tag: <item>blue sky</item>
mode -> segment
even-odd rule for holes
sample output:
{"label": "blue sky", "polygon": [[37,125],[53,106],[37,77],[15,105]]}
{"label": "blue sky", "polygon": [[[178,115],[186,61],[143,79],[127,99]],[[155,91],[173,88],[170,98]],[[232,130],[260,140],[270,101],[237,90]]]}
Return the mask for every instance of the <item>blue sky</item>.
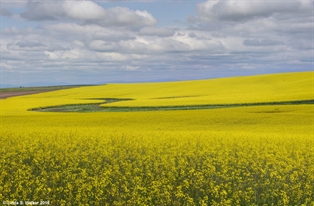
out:
{"label": "blue sky", "polygon": [[86,1],[74,0],[70,1],[24,0],[15,1],[1,0],[1,86],[18,86],[76,84],[95,84],[113,82],[169,81],[192,79],[199,79],[245,75],[303,71],[313,70],[313,0],[274,1],[199,0],[189,1],[181,0],[167,1]]}

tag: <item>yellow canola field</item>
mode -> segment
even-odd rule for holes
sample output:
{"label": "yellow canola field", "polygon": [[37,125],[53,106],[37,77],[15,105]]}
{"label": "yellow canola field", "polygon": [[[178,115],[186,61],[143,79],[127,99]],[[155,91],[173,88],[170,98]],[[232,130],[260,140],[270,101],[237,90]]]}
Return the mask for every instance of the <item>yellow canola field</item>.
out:
{"label": "yellow canola field", "polygon": [[246,77],[238,77],[192,81],[161,83],[132,84],[106,85],[106,93],[103,94],[104,97],[131,98],[136,99],[133,101],[123,101],[110,104],[105,104],[101,106],[159,106],[182,105],[222,104],[237,103],[268,102],[278,101],[305,100],[314,98],[314,87],[313,83],[314,79],[314,72],[301,72],[297,73],[293,73],[261,75]]}
{"label": "yellow canola field", "polygon": [[131,101],[123,101],[106,104],[101,106],[128,106],[132,107],[149,106],[197,105],[212,104],[248,103],[257,102],[270,102],[314,99],[314,72],[296,72],[290,73],[250,76],[244,77],[221,78],[206,80],[199,80],[176,82],[152,83],[116,84],[112,84],[68,89],[32,95],[11,98],[4,100],[0,100],[0,107],[3,107],[2,113],[8,112],[8,114],[18,113],[22,113],[31,108],[69,104],[73,104],[97,102],[105,102],[105,100],[90,100],[93,98],[131,98]]}
{"label": "yellow canola field", "polygon": [[[100,102],[95,100],[81,100],[87,98],[140,98],[147,86],[136,84],[138,91],[129,85],[112,85],[117,91],[103,90],[111,85],[79,88],[11,98],[0,100],[0,118],[1,122],[0,139],[0,203],[19,201],[49,201],[49,205],[314,205],[314,108],[312,104],[306,105],[264,106],[229,108],[210,110],[175,111],[119,112],[79,113],[54,113],[32,112],[25,110],[35,107],[64,104],[90,102]],[[314,73],[295,73],[301,86],[288,74],[286,87],[282,84],[282,91],[290,91],[291,96],[284,92],[278,101],[298,99],[311,99],[313,94],[308,79]],[[254,96],[238,97],[238,101],[246,102],[255,98],[264,98],[256,91]],[[155,94],[151,86],[151,97],[159,97],[172,96],[174,91]],[[217,92],[218,99],[233,99]],[[280,81],[270,74],[268,83]],[[269,99],[263,101],[273,101],[277,97],[269,92]],[[187,90],[178,95],[189,95]],[[267,82],[267,78],[263,74],[262,79]]]}

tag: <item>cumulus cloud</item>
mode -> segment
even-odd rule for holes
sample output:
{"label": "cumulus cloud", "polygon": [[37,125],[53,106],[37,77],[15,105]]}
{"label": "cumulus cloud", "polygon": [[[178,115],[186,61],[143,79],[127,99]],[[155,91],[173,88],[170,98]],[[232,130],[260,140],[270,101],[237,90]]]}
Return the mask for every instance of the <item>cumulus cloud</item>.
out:
{"label": "cumulus cloud", "polygon": [[22,41],[20,41],[12,42],[7,45],[7,49],[12,50],[18,50],[23,51],[28,50],[32,51],[41,50],[45,49],[47,47],[46,45],[39,42],[34,41],[30,41],[24,40]]}
{"label": "cumulus cloud", "polygon": [[21,48],[26,48],[41,47],[45,47],[47,46],[43,44],[38,42],[32,41],[19,41],[14,44]]}
{"label": "cumulus cloud", "polygon": [[157,53],[159,54],[162,53],[186,52],[191,50],[191,46],[184,42],[173,39],[157,39],[153,40],[148,40],[144,43],[139,40],[134,41],[112,42],[108,42],[100,40],[94,40],[89,43],[88,48],[93,51],[108,53],[109,52],[118,52],[122,54],[148,54],[153,55]]}
{"label": "cumulus cloud", "polygon": [[[281,1],[249,1],[221,0],[208,0],[196,5],[197,15],[192,17],[193,21],[189,21],[194,30],[207,31],[214,38],[223,39],[227,42],[226,47],[232,51],[236,50],[245,51],[248,49],[258,50],[264,53],[264,46],[272,46],[274,50],[281,49],[284,53],[288,48],[301,49],[309,49],[314,46],[306,42],[311,42],[313,38],[312,34],[313,2],[309,0]],[[230,40],[237,39],[236,43]]]}
{"label": "cumulus cloud", "polygon": [[145,11],[141,11],[139,10],[133,11],[127,8],[120,7],[116,7],[114,8],[108,9],[106,16],[106,21],[102,23],[102,21],[100,21],[100,25],[122,26],[141,27],[146,26],[150,26],[154,25],[158,22],[157,21],[151,14],[144,10]]}
{"label": "cumulus cloud", "polygon": [[155,25],[157,21],[151,14],[144,10],[144,11],[137,10],[135,11],[122,7],[117,7],[105,9],[94,2],[90,1],[68,1],[46,2],[34,2],[30,1],[27,5],[27,10],[20,15],[27,20],[36,21],[45,21],[49,20],[54,21],[75,21],[80,22],[86,24],[96,24],[102,26],[113,26],[118,27],[125,26],[137,28],[145,26],[150,26]]}
{"label": "cumulus cloud", "polygon": [[43,2],[37,2],[29,1],[27,5],[27,10],[20,15],[29,20],[35,21],[56,20],[74,19],[79,20],[96,20],[101,18],[105,16],[106,11],[102,7],[91,1],[63,1],[49,2],[51,1]]}
{"label": "cumulus cloud", "polygon": [[197,4],[196,9],[198,15],[201,20],[210,22],[213,21],[229,21],[233,22],[250,20],[255,18],[266,17],[264,18],[278,15],[284,18],[285,15],[292,15],[297,13],[301,14],[305,12],[311,12],[311,6],[310,1],[303,1],[299,0],[295,1],[248,1],[226,0],[209,0],[202,3]]}
{"label": "cumulus cloud", "polygon": [[[15,74],[24,74],[42,72],[43,75],[56,74],[57,80],[62,72],[78,77],[82,83],[88,74],[100,82],[125,79],[125,73],[131,74],[127,77],[133,80],[149,80],[166,78],[200,78],[237,75],[245,75],[264,72],[295,71],[301,68],[305,70],[312,69],[312,46],[313,12],[307,8],[312,8],[312,4],[305,0],[292,2],[268,1],[261,2],[255,1],[248,2],[223,0],[207,1],[199,4],[195,3],[196,11],[193,22],[177,25],[168,25],[162,21],[156,26],[157,20],[147,11],[121,7],[105,8],[96,1],[32,1],[27,2],[19,20],[20,25],[4,26],[1,34],[2,40],[0,47],[2,56],[3,73],[7,75],[7,70]],[[10,7],[2,7],[12,11],[18,11]],[[14,14],[3,19],[13,18]],[[119,4],[111,3],[114,7]]]}
{"label": "cumulus cloud", "polygon": [[90,41],[95,40],[100,40],[110,42],[115,42],[132,40],[136,39],[135,31],[127,29],[121,28],[102,27],[98,25],[81,25],[73,23],[59,23],[55,24],[42,25],[38,28],[48,33],[56,39],[71,42],[75,40],[80,42],[79,45],[84,44],[88,45]]}
{"label": "cumulus cloud", "polygon": [[247,46],[269,46],[284,45],[284,42],[276,40],[266,39],[258,40],[260,39],[245,39],[243,42],[244,45]]}
{"label": "cumulus cloud", "polygon": [[145,27],[141,29],[140,28],[139,34],[142,35],[152,36],[167,37],[172,36],[176,33],[175,32],[173,29],[157,27]]}

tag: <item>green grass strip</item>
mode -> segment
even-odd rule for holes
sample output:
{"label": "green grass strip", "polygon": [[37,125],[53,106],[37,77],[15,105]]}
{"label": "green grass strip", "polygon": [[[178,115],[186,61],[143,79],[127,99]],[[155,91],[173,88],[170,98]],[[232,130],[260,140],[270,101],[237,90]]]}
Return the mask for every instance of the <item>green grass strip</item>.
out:
{"label": "green grass strip", "polygon": [[105,98],[96,98],[99,100],[106,100],[106,102],[100,103],[78,104],[73,104],[54,106],[40,108],[36,108],[30,109],[30,111],[49,112],[126,112],[149,111],[156,111],[179,110],[190,110],[211,109],[228,108],[233,107],[256,106],[282,105],[289,105],[310,104],[314,104],[314,100],[302,100],[292,101],[270,102],[244,103],[226,104],[218,104],[196,105],[191,105],[169,106],[159,106],[129,107],[119,107],[115,106],[107,107],[101,107],[100,104],[107,104],[119,101],[125,101],[133,99],[127,99]]}

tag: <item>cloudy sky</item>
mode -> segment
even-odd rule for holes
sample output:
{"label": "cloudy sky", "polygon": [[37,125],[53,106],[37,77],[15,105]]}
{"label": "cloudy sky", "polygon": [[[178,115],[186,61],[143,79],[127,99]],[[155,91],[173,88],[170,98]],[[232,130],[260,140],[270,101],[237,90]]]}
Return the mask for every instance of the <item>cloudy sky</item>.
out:
{"label": "cloudy sky", "polygon": [[165,0],[161,1],[147,0],[124,1],[118,0],[87,1],[77,0],[68,1],[64,0],[55,1],[41,0],[1,0],[1,86],[53,85],[62,84],[95,84],[112,82],[159,81],[214,78],[219,77],[313,70],[313,12],[314,6],[312,0],[264,0],[241,1],[237,0]]}

